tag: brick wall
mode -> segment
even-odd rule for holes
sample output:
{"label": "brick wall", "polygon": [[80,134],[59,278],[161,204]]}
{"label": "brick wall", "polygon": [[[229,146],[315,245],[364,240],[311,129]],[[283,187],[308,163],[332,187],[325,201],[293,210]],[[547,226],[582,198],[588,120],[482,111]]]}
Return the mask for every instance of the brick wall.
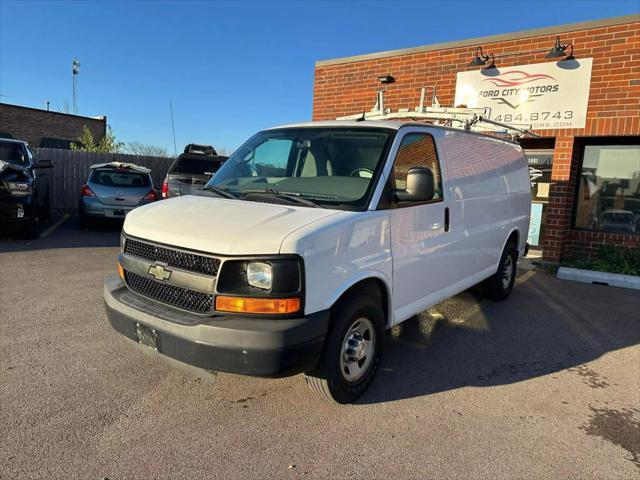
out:
{"label": "brick wall", "polygon": [[106,132],[106,117],[98,119],[43,110],[0,103],[0,132],[12,134],[13,138],[27,141],[34,147],[39,147],[43,138],[50,138],[66,140],[77,140],[81,134],[84,124],[92,131],[96,143],[102,139]]}
{"label": "brick wall", "polygon": [[457,72],[473,69],[467,66],[479,45],[499,58],[501,54],[541,49],[545,52],[509,56],[496,59],[498,68],[548,62],[545,55],[559,33],[562,43],[573,43],[576,58],[593,58],[592,74],[586,125],[584,129],[542,130],[538,132],[541,136],[556,137],[548,212],[543,244],[545,259],[557,262],[566,251],[581,242],[589,245],[607,242],[622,244],[638,244],[637,237],[571,230],[574,189],[579,159],[574,137],[640,135],[640,23],[636,17],[632,20],[626,19],[620,24],[586,28],[574,27],[567,30],[525,35],[521,38],[491,41],[484,39],[451,48],[394,54],[377,58],[356,58],[317,63],[315,70],[313,120],[323,120],[370,110],[375,102],[375,92],[380,86],[378,76],[392,75],[397,82],[385,85],[385,106],[394,109],[415,107],[419,101],[421,87],[434,84],[440,104],[453,106]]}

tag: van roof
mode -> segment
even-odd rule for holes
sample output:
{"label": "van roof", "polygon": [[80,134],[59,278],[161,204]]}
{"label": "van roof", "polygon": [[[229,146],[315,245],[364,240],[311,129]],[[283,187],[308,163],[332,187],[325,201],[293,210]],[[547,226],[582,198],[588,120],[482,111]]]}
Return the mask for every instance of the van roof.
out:
{"label": "van roof", "polygon": [[264,129],[264,131],[286,128],[304,128],[333,127],[364,128],[384,128],[396,130],[406,126],[415,126],[452,131],[463,133],[489,139],[498,140],[517,145],[521,144],[508,138],[491,135],[476,131],[470,131],[459,128],[450,127],[412,120],[402,121],[404,120],[365,120],[361,121],[351,120],[327,120],[325,121],[313,121],[288,124]]}
{"label": "van roof", "polygon": [[[366,120],[362,121],[348,120],[329,120],[325,121],[312,121],[289,124],[279,126],[266,129],[264,130],[268,130],[284,128],[298,128],[305,127],[309,128],[320,127],[335,127],[376,128],[387,128],[396,130],[407,124],[415,123],[417,122],[407,122],[395,120]],[[428,125],[423,123],[422,125]]]}

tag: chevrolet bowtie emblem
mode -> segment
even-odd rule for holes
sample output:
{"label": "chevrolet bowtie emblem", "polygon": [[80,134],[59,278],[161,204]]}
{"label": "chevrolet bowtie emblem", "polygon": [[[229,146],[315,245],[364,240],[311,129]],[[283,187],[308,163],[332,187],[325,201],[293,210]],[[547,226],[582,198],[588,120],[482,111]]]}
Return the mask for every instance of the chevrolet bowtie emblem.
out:
{"label": "chevrolet bowtie emblem", "polygon": [[171,270],[166,269],[163,265],[158,264],[150,267],[148,273],[153,276],[160,281],[168,280],[171,275]]}

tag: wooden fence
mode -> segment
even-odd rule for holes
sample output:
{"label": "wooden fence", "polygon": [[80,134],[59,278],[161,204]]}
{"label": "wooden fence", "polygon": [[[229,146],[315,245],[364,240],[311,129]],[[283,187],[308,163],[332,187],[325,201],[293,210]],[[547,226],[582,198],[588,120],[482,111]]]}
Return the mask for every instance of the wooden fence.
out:
{"label": "wooden fence", "polygon": [[146,167],[151,169],[151,174],[155,186],[160,186],[174,158],[142,156],[121,154],[83,152],[59,149],[37,148],[36,152],[39,159],[51,160],[54,168],[46,171],[50,177],[50,195],[51,207],[55,209],[76,210],[78,206],[80,192],[82,187],[87,181],[89,174],[89,167],[94,164],[115,161],[127,162]]}

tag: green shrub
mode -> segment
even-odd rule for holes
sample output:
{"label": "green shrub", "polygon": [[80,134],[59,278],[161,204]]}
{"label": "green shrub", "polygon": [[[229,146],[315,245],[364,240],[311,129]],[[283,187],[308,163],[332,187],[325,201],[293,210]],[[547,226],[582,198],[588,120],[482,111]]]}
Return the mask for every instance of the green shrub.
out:
{"label": "green shrub", "polygon": [[583,253],[577,252],[563,260],[561,264],[564,266],[582,269],[606,272],[640,276],[640,248],[628,248],[610,245],[602,245],[594,257],[589,257]]}

